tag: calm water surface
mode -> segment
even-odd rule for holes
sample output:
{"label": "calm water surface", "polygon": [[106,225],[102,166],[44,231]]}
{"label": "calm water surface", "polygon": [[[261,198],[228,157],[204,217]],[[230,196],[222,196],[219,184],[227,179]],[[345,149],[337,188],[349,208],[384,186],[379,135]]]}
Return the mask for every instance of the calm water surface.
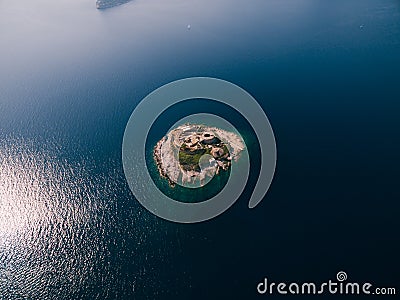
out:
{"label": "calm water surface", "polygon": [[[232,1],[138,0],[106,11],[97,11],[93,0],[20,1],[2,0],[0,4],[0,299],[235,299],[249,299],[256,296],[256,285],[265,275],[276,281],[330,280],[343,268],[353,280],[374,282],[383,286],[395,286],[399,281],[399,202],[400,104],[400,2],[395,0],[314,0]],[[245,194],[230,210],[217,219],[201,224],[186,226],[163,221],[144,210],[133,198],[124,178],[121,161],[121,147],[124,128],[132,111],[140,100],[155,88],[174,80],[193,76],[210,76],[229,80],[249,91],[265,109],[275,131],[278,149],[278,166],[275,180],[264,202],[254,210],[247,210],[247,199],[257,175],[254,171]]]}

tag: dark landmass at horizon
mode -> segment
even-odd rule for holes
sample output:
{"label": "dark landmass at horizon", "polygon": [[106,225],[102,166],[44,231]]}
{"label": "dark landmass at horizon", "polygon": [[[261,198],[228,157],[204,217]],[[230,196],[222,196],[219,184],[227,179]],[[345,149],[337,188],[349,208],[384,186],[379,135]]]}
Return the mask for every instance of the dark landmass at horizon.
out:
{"label": "dark landmass at horizon", "polygon": [[132,0],[97,0],[96,3],[97,10],[98,9],[105,9],[110,8],[124,4],[131,1]]}

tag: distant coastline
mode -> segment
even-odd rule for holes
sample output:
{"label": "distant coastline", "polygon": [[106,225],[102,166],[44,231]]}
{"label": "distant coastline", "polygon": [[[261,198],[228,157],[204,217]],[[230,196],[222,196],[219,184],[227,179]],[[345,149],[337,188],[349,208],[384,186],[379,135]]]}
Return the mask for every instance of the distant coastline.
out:
{"label": "distant coastline", "polygon": [[99,9],[105,9],[110,8],[124,4],[131,1],[132,0],[97,0],[96,3],[96,8]]}

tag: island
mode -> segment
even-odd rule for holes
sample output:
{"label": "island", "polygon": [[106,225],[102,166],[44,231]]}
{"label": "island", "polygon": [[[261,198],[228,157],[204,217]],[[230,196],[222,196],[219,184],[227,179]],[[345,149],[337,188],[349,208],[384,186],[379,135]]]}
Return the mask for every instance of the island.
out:
{"label": "island", "polygon": [[97,10],[98,9],[104,9],[113,7],[124,4],[131,1],[132,0],[97,0],[96,3]]}
{"label": "island", "polygon": [[221,129],[216,127],[212,127],[201,124],[190,124],[186,123],[168,132],[154,147],[153,156],[157,166],[160,176],[168,180],[171,187],[174,187],[176,183],[185,186],[192,185],[197,182],[197,186],[192,187],[204,186],[216,175],[223,171],[228,171],[233,161],[237,161],[245,147],[243,140],[238,134]]}

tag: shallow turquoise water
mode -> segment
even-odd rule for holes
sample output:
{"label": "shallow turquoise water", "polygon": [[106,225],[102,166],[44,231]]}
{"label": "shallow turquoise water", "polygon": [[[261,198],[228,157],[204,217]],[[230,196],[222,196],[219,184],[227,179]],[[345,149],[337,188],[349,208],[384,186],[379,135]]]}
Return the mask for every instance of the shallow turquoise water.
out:
{"label": "shallow turquoise water", "polygon": [[[340,1],[230,1],[138,0],[111,10],[97,11],[92,0],[28,1],[0,1],[0,299],[232,299],[248,299],[255,296],[255,286],[264,276],[286,280],[330,279],[343,267],[352,278],[380,282],[387,287],[398,284],[398,270],[394,268],[399,251],[398,228],[398,178],[400,145],[399,141],[400,3],[394,0]],[[253,162],[251,182],[245,193],[231,209],[215,220],[191,226],[165,222],[147,212],[133,198],[124,178],[121,161],[122,136],[130,114],[141,99],[157,87],[174,80],[193,76],[210,76],[232,81],[249,91],[265,110],[275,131],[278,150],[278,169],[272,186],[264,202],[255,211],[247,208],[248,195],[257,176],[257,161]],[[238,117],[226,114],[226,118],[244,130],[244,136],[252,137]],[[155,130],[152,142],[165,133],[161,130]],[[200,104],[191,106],[194,111],[204,110]],[[176,110],[171,112],[177,118],[181,113]]]}

